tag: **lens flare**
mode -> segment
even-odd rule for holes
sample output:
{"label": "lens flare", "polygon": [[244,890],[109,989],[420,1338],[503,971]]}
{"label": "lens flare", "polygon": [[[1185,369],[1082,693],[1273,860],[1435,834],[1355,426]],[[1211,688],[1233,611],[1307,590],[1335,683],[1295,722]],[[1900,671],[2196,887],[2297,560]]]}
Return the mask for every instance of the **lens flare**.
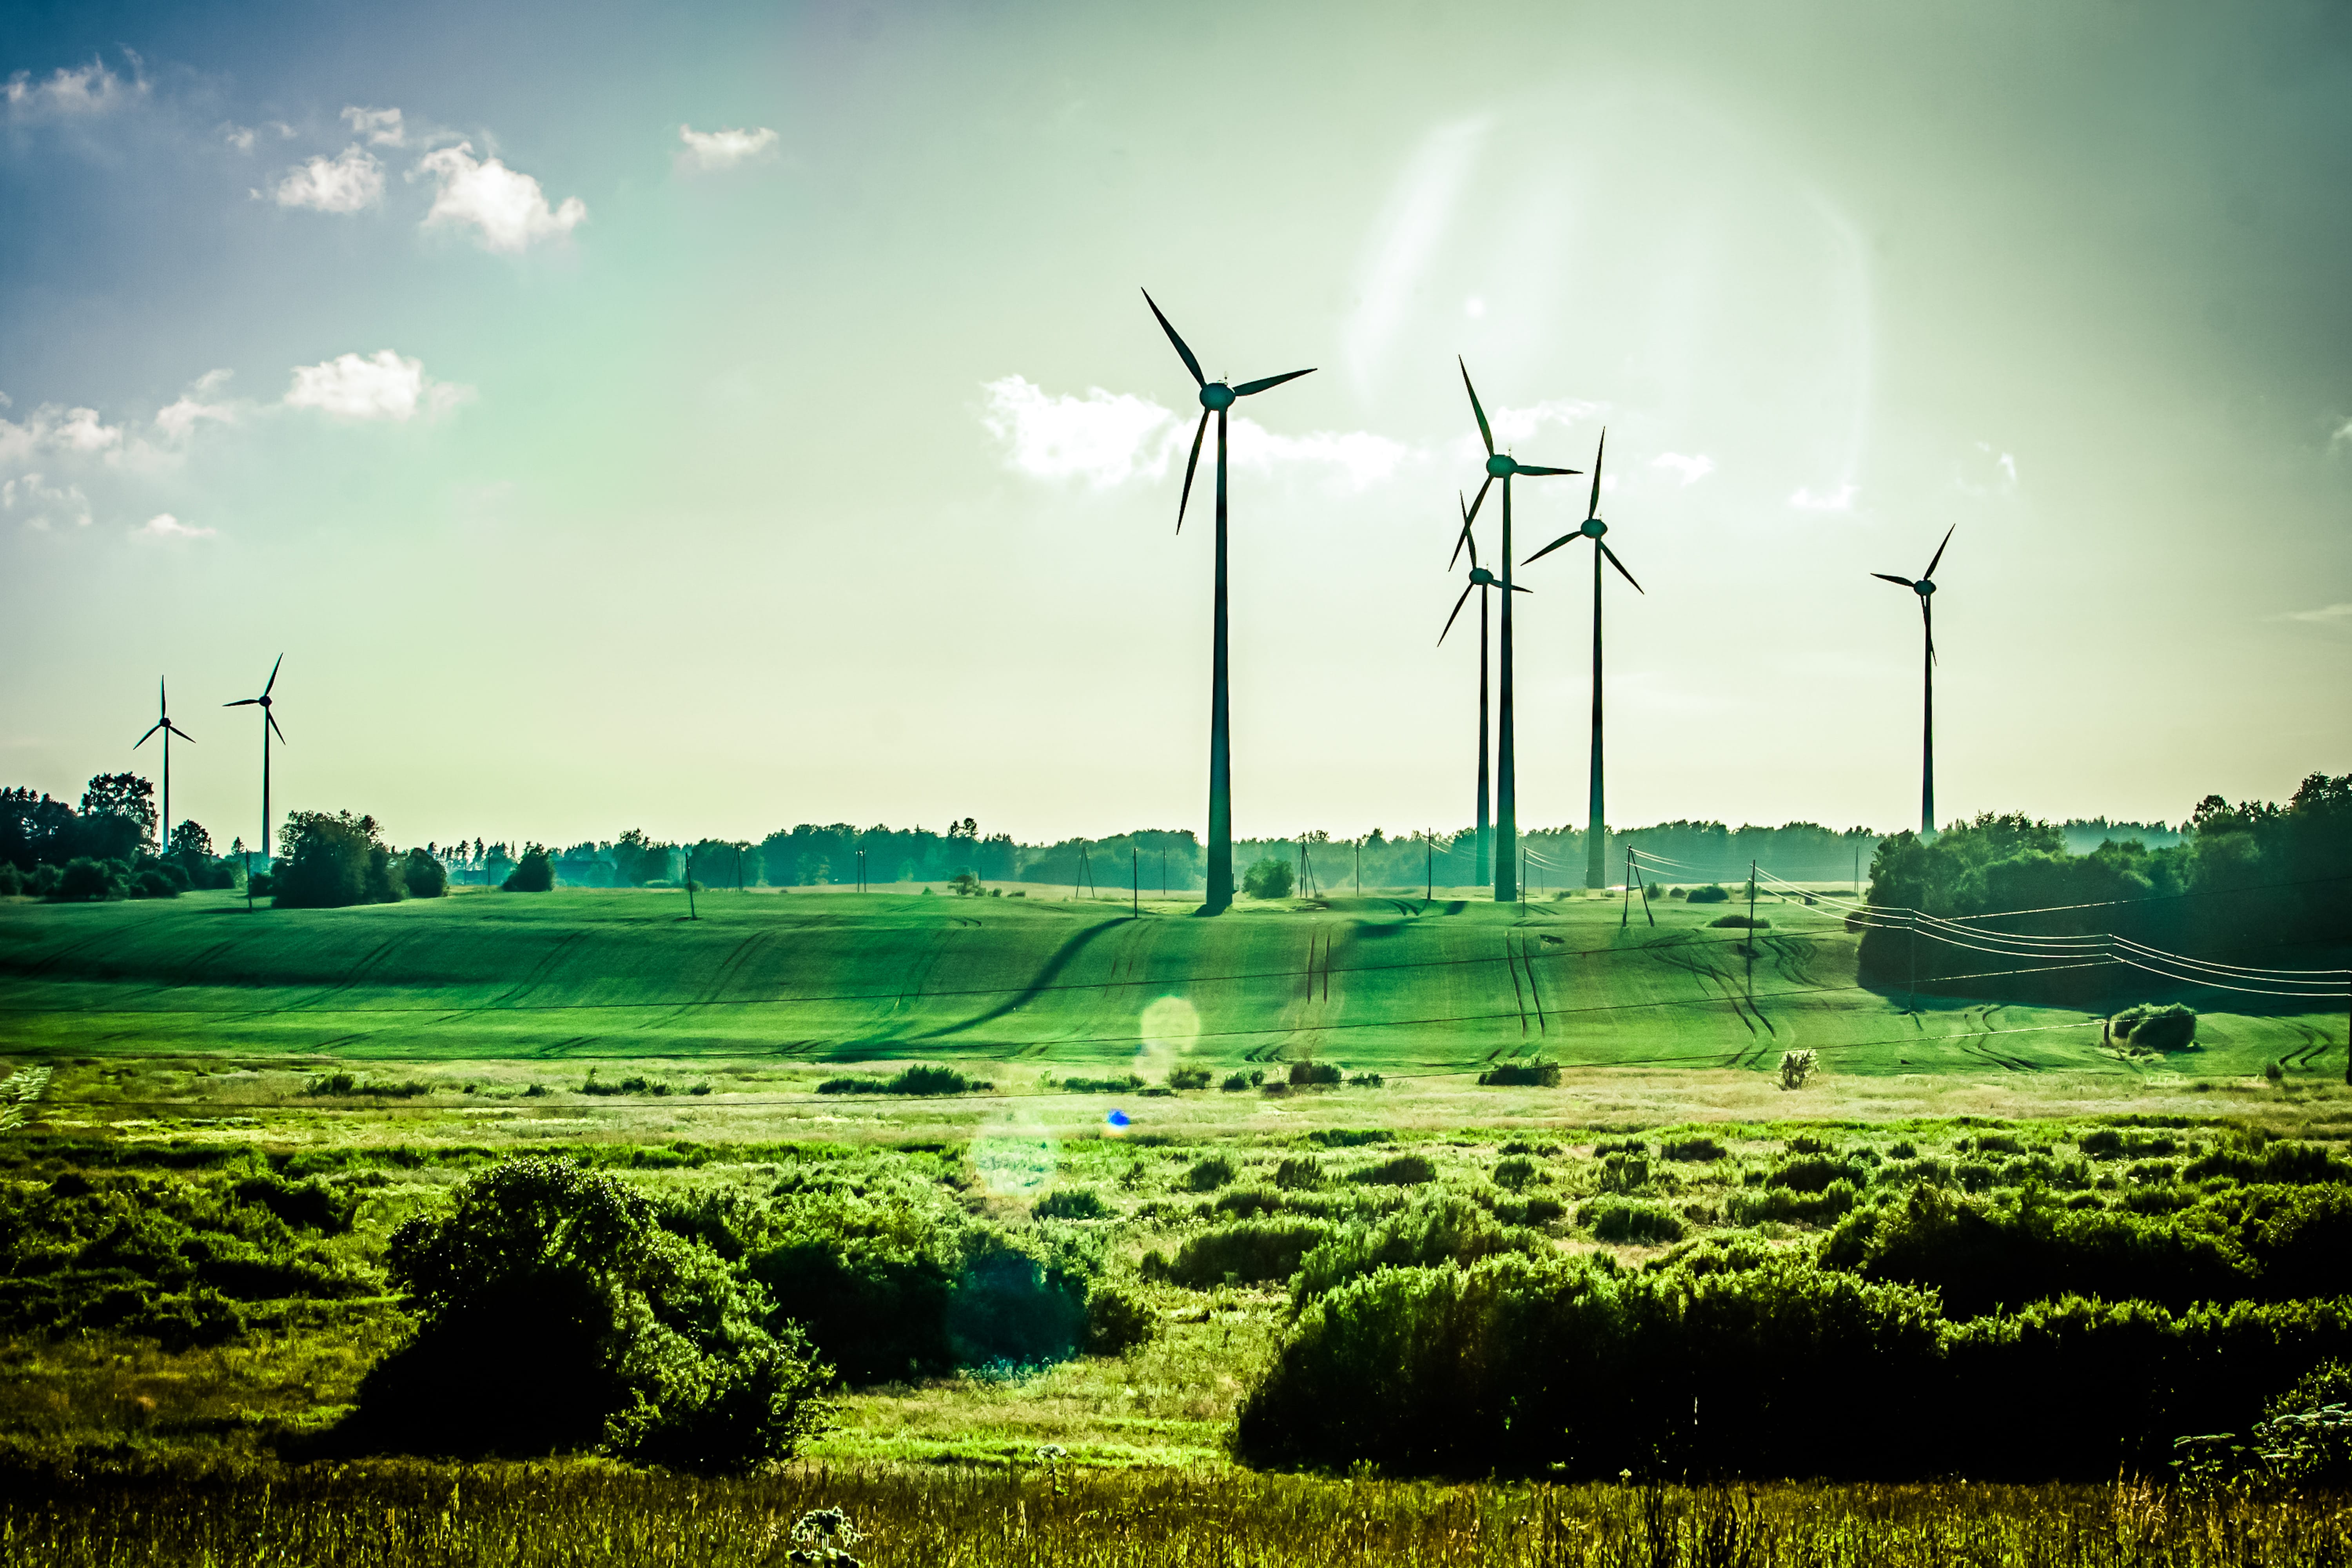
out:
{"label": "lens flare", "polygon": [[1191,1052],[1202,1033],[1202,1022],[1195,1007],[1183,997],[1171,995],[1157,998],[1144,1008],[1138,1025],[1140,1042],[1136,1053],[1135,1070],[1144,1077],[1162,1076]]}
{"label": "lens flare", "polygon": [[1051,1182],[1058,1166],[1058,1143],[1042,1121],[1031,1115],[1003,1119],[989,1125],[971,1143],[970,1159],[984,1187],[992,1195],[1030,1197],[1041,1193]]}
{"label": "lens flare", "polygon": [[1106,1135],[1112,1138],[1119,1138],[1131,1124],[1131,1119],[1124,1110],[1115,1108],[1108,1112],[1105,1119]]}

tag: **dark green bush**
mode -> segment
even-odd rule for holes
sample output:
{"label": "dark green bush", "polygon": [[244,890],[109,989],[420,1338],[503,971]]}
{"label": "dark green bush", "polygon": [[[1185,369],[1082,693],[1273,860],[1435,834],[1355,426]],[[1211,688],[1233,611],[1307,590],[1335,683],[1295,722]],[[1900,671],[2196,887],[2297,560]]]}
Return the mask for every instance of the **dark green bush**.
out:
{"label": "dark green bush", "polygon": [[1498,1160],[1490,1175],[1495,1185],[1516,1192],[1539,1177],[1540,1167],[1535,1160],[1523,1156],[1512,1156]]}
{"label": "dark green bush", "polygon": [[1393,1142],[1395,1134],[1391,1131],[1382,1129],[1365,1130],[1319,1129],[1308,1132],[1305,1137],[1307,1142],[1325,1148],[1352,1148]]}
{"label": "dark green bush", "polygon": [[2322,1145],[2276,1142],[2254,1152],[2240,1149],[2217,1149],[2189,1162],[2179,1169],[2180,1179],[2196,1183],[2221,1176],[2245,1184],[2352,1184],[2352,1164]]}
{"label": "dark green bush", "polygon": [[1097,1282],[1088,1291],[1086,1301],[1086,1350],[1088,1354],[1099,1356],[1117,1355],[1156,1336],[1159,1326],[1158,1315],[1144,1294],[1130,1285],[1105,1280]]}
{"label": "dark green bush", "polygon": [[2198,1015],[2187,1006],[2178,1004],[2160,1005],[2142,1004],[2114,1015],[2109,1022],[2113,1037],[2143,1049],[2165,1051],[2187,1049],[2194,1043]]}
{"label": "dark green bush", "polygon": [[129,888],[129,896],[135,899],[177,898],[182,890],[181,885],[158,867],[148,867],[139,870],[131,879]]}
{"label": "dark green bush", "polygon": [[1349,1173],[1349,1180],[1359,1183],[1399,1186],[1419,1184],[1435,1181],[1437,1173],[1434,1163],[1426,1156],[1416,1153],[1405,1153]]}
{"label": "dark green bush", "polygon": [[515,868],[500,883],[501,890],[509,892],[536,893],[552,890],[554,884],[554,871],[551,859],[543,847],[530,844],[526,849]]}
{"label": "dark green bush", "polygon": [[911,1065],[887,1079],[872,1076],[851,1076],[824,1079],[816,1088],[819,1094],[884,1094],[923,1097],[992,1092],[993,1083],[971,1078],[956,1069],[939,1065]]}
{"label": "dark green bush", "polygon": [[1293,1087],[1335,1087],[1344,1082],[1344,1070],[1336,1065],[1302,1061],[1291,1064],[1287,1073],[1287,1081]]}
{"label": "dark green bush", "polygon": [[67,902],[101,901],[127,896],[127,880],[120,865],[83,856],[68,860],[45,895],[53,901]]}
{"label": "dark green bush", "polygon": [[1182,1187],[1194,1192],[1212,1192],[1233,1181],[1238,1173],[1234,1162],[1223,1153],[1209,1155],[1199,1161],[1187,1170],[1181,1179]]}
{"label": "dark green bush", "polygon": [[400,861],[401,879],[407,896],[414,898],[436,898],[446,896],[447,884],[446,868],[438,858],[421,848],[411,848]]}
{"label": "dark green bush", "polygon": [[594,1446],[639,1461],[698,1470],[734,1470],[788,1456],[823,1420],[818,1391],[827,1375],[790,1323],[767,1326],[770,1302],[707,1246],[663,1229],[653,1204],[611,1177],[566,1160],[520,1159],[502,1162],[461,1185],[450,1213],[404,1221],[391,1238],[390,1268],[418,1323],[414,1336],[362,1380],[357,1414],[340,1436],[352,1447],[425,1453],[530,1455]]}
{"label": "dark green bush", "polygon": [[1661,1147],[1661,1154],[1666,1160],[1679,1162],[1712,1162],[1727,1157],[1727,1151],[1719,1142],[1711,1136],[1697,1135],[1664,1142]]}
{"label": "dark green bush", "polygon": [[1836,1182],[1817,1193],[1805,1193],[1784,1186],[1734,1192],[1726,1200],[1726,1219],[1733,1225],[1750,1226],[1770,1221],[1825,1226],[1843,1216],[1856,1206],[1861,1196],[1858,1188],[1849,1182]]}
{"label": "dark green bush", "polygon": [[1707,923],[1713,928],[1743,929],[1769,929],[1772,923],[1769,919],[1761,916],[1751,917],[1738,912],[1718,917]]}
{"label": "dark green bush", "polygon": [[373,816],[342,811],[332,813],[290,811],[279,835],[283,852],[277,861],[273,887],[275,903],[281,908],[331,908],[397,900],[403,896],[390,852]]}
{"label": "dark green bush", "polygon": [[1662,1204],[1604,1195],[1581,1206],[1577,1218],[1601,1240],[1622,1244],[1652,1245],[1682,1240],[1686,1229],[1681,1216]]}
{"label": "dark green bush", "polygon": [[1560,1079],[1560,1068],[1557,1063],[1538,1060],[1526,1062],[1500,1062],[1480,1073],[1476,1081],[1482,1086],[1528,1087],[1557,1087]]}
{"label": "dark green bush", "polygon": [[1075,1188],[1058,1188],[1047,1193],[1033,1205],[1031,1212],[1034,1217],[1069,1220],[1095,1220],[1113,1216],[1116,1212],[1094,1188],[1078,1187]]}
{"label": "dark green bush", "polygon": [[1803,1154],[1784,1161],[1768,1172],[1765,1185],[1773,1188],[1787,1188],[1799,1193],[1822,1193],[1833,1184],[1843,1182],[1858,1186],[1868,1183],[1870,1173],[1868,1165],[1857,1160],[1825,1154]]}
{"label": "dark green bush", "polygon": [[1303,1258],[1336,1235],[1333,1226],[1312,1219],[1251,1219],[1221,1226],[1186,1238],[1171,1259],[1155,1252],[1146,1256],[1143,1266],[1146,1276],[1193,1289],[1211,1289],[1230,1279],[1247,1285],[1286,1279],[1297,1272]]}
{"label": "dark green bush", "polygon": [[1274,900],[1286,897],[1293,891],[1294,869],[1287,858],[1270,856],[1262,858],[1248,868],[1244,876],[1243,889],[1251,897],[1263,900]]}
{"label": "dark green bush", "polygon": [[1169,1088],[1175,1089],[1205,1089],[1210,1086],[1212,1074],[1208,1068],[1194,1067],[1170,1069],[1166,1081]]}
{"label": "dark green bush", "polygon": [[1405,1208],[1373,1223],[1355,1223],[1339,1231],[1303,1258],[1294,1289],[1295,1300],[1304,1301],[1333,1290],[1349,1280],[1384,1268],[1413,1268],[1446,1263],[1466,1265],[1477,1259],[1509,1252],[1549,1255],[1552,1245],[1541,1233],[1502,1224],[1479,1205],[1453,1194],[1422,1194]]}
{"label": "dark green bush", "polygon": [[1280,1193],[1268,1189],[1237,1188],[1222,1192],[1211,1207],[1221,1217],[1241,1219],[1280,1212],[1288,1206]]}
{"label": "dark green bush", "polygon": [[1727,889],[1717,884],[1710,884],[1706,886],[1691,888],[1687,895],[1687,900],[1692,903],[1720,903],[1729,901],[1732,895]]}
{"label": "dark green bush", "polygon": [[1275,1169],[1272,1180],[1277,1188],[1291,1190],[1307,1190],[1319,1187],[1325,1183],[1326,1173],[1320,1162],[1311,1157],[1292,1156],[1283,1159]]}

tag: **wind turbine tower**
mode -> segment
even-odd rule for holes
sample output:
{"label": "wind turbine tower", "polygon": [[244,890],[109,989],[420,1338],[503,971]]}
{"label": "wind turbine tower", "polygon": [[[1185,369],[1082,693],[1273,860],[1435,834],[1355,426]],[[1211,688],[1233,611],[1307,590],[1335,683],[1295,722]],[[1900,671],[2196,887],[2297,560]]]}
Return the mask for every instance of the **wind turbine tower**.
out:
{"label": "wind turbine tower", "polygon": [[255,699],[239,700],[223,705],[228,707],[253,705],[260,706],[265,721],[262,735],[262,811],[263,815],[261,849],[266,861],[271,858],[271,820],[269,789],[270,735],[274,731],[282,744],[286,740],[274,717],[271,693],[283,657],[282,652],[274,663],[263,692]]}
{"label": "wind turbine tower", "polygon": [[[1457,496],[1464,521],[1449,571],[1466,545],[1472,561],[1469,579],[1437,640],[1441,646],[1473,589],[1480,591],[1481,622],[1478,697],[1478,752],[1476,820],[1476,879],[1483,885],[1492,878],[1489,760],[1491,752],[1489,720],[1489,602],[1491,591],[1504,584],[1479,563],[1466,501]],[[1509,591],[1525,593],[1532,591],[1514,584]]]}
{"label": "wind turbine tower", "polygon": [[1922,613],[1925,650],[1923,664],[1923,768],[1921,837],[1932,837],[1935,833],[1933,746],[1933,675],[1936,660],[1932,631],[1932,601],[1937,586],[1932,579],[1955,529],[1955,525],[1948,529],[1921,579],[1914,580],[1885,574],[1871,574],[1876,578],[1910,588],[1916,595]]}
{"label": "wind turbine tower", "polygon": [[168,849],[170,831],[170,746],[173,735],[193,744],[193,739],[169,720],[167,689],[164,680],[159,677],[159,719],[134,744],[134,751],[160,731],[163,735],[162,813],[159,822],[157,851],[159,855]]}
{"label": "wind turbine tower", "polygon": [[1237,399],[1255,395],[1311,373],[1313,367],[1233,385],[1206,378],[1197,358],[1145,290],[1146,301],[1195,382],[1202,412],[1191,451],[1180,505],[1179,533],[1211,415],[1215,416],[1217,431],[1212,692],[1205,913],[1223,913],[1234,899],[1230,759],[1230,709],[1228,667],[1228,606],[1227,412]]}

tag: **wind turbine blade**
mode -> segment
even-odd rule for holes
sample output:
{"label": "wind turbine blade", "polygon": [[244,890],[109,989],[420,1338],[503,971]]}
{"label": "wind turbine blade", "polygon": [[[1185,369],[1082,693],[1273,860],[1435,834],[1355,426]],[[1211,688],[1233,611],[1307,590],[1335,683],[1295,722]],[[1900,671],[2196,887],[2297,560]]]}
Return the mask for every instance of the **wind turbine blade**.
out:
{"label": "wind turbine blade", "polygon": [[1923,577],[1931,580],[1934,576],[1936,570],[1956,528],[1956,523],[1948,528],[1944,540],[1940,544]]}
{"label": "wind turbine blade", "polygon": [[1937,662],[1932,630],[1932,616],[1930,601],[1923,596],[1921,602],[1927,654],[1930,664]]}
{"label": "wind turbine blade", "polygon": [[1490,457],[1495,454],[1495,447],[1490,427],[1466,371],[1466,363],[1457,355],[1457,363],[1461,366],[1464,381],[1470,398],[1486,448]]}
{"label": "wind turbine blade", "polygon": [[1873,573],[1871,576],[1910,588],[1916,588],[1916,584],[1911,580],[1890,574]]}
{"label": "wind turbine blade", "polygon": [[1595,467],[1592,472],[1592,481],[1588,506],[1588,519],[1597,516],[1598,499],[1601,488],[1602,468],[1605,456],[1605,443],[1606,432],[1603,426],[1596,450]]}
{"label": "wind turbine blade", "polygon": [[168,726],[163,721],[159,721],[142,736],[138,742],[134,742],[134,749],[143,746],[145,740],[151,737],[159,731],[165,730]]}
{"label": "wind turbine blade", "polygon": [[250,705],[257,705],[259,699],[248,699],[247,700],[239,700],[224,704],[225,707],[230,707]]}
{"label": "wind turbine blade", "polygon": [[276,677],[282,663],[283,656],[282,651],[274,663],[268,681],[265,686],[264,697],[268,696],[273,689]]}
{"label": "wind turbine blade", "polygon": [[1250,382],[1233,388],[1235,398],[1249,396],[1312,373],[1315,367],[1309,368]]}
{"label": "wind turbine blade", "polygon": [[1198,384],[1205,385],[1205,377],[1197,359],[1146,290],[1144,291],[1147,301],[1171,342]]}
{"label": "wind turbine blade", "polygon": [[170,733],[194,744],[193,738],[176,725],[165,721],[165,726]]}
{"label": "wind turbine blade", "polygon": [[1437,642],[1441,646],[1471,594],[1473,585],[1465,586],[1446,623]]}
{"label": "wind turbine blade", "polygon": [[1210,411],[1204,407],[1192,448],[1185,478],[1182,495],[1180,500],[1180,512],[1177,531],[1181,535],[1181,528],[1189,500],[1189,493],[1193,479],[1210,416]]}
{"label": "wind turbine blade", "polygon": [[1465,498],[1457,490],[1457,503],[1462,512],[1463,527],[1457,538],[1453,555],[1449,558],[1448,570],[1451,571],[1458,561],[1465,543],[1469,550],[1474,569],[1479,563],[1470,521],[1470,510]]}
{"label": "wind turbine blade", "polygon": [[1465,528],[1474,521],[1493,482],[1491,474],[1482,484],[1478,496],[1472,500],[1465,518]]}
{"label": "wind turbine blade", "polygon": [[277,734],[281,742],[285,742],[286,739],[272,712],[266,712],[265,716],[269,729]]}
{"label": "wind turbine blade", "polygon": [[[1526,594],[1532,594],[1532,589],[1515,583],[1508,585],[1511,591]],[[1497,586],[1502,585],[1498,582]]]}
{"label": "wind turbine blade", "polygon": [[1602,542],[1596,541],[1602,554],[1612,566],[1640,593],[1646,596],[1645,592],[1611,549]]}
{"label": "wind turbine blade", "polygon": [[1515,474],[1522,476],[1565,476],[1577,474],[1582,471],[1570,468],[1542,467],[1523,464],[1516,466]]}
{"label": "wind turbine blade", "polygon": [[164,679],[159,677],[159,712],[168,714],[168,699],[167,683]]}
{"label": "wind turbine blade", "polygon": [[1524,559],[1521,563],[1523,567],[1530,564],[1560,547],[1583,537],[1581,531],[1572,531],[1551,542],[1532,555]]}

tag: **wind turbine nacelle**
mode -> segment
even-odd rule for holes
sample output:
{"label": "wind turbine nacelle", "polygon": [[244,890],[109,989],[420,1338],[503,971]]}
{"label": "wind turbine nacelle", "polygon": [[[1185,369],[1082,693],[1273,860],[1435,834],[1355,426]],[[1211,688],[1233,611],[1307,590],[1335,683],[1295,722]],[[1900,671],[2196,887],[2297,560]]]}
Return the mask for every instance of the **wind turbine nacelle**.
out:
{"label": "wind turbine nacelle", "polygon": [[1923,598],[1932,595],[1937,590],[1934,582],[1922,578],[1914,584],[1915,591]]}
{"label": "wind turbine nacelle", "polygon": [[1198,395],[1200,403],[1208,409],[1221,412],[1230,407],[1235,400],[1235,395],[1229,385],[1221,382],[1203,384]]}
{"label": "wind turbine nacelle", "polygon": [[1607,532],[1607,524],[1596,516],[1583,521],[1580,527],[1580,531],[1584,536],[1597,540]]}
{"label": "wind turbine nacelle", "polygon": [[1489,477],[1495,479],[1507,479],[1516,471],[1517,466],[1513,458],[1507,454],[1491,454],[1486,461],[1486,470]]}
{"label": "wind turbine nacelle", "polygon": [[1489,570],[1482,567],[1475,567],[1470,574],[1470,581],[1474,585],[1482,586],[1497,584],[1497,580]]}

